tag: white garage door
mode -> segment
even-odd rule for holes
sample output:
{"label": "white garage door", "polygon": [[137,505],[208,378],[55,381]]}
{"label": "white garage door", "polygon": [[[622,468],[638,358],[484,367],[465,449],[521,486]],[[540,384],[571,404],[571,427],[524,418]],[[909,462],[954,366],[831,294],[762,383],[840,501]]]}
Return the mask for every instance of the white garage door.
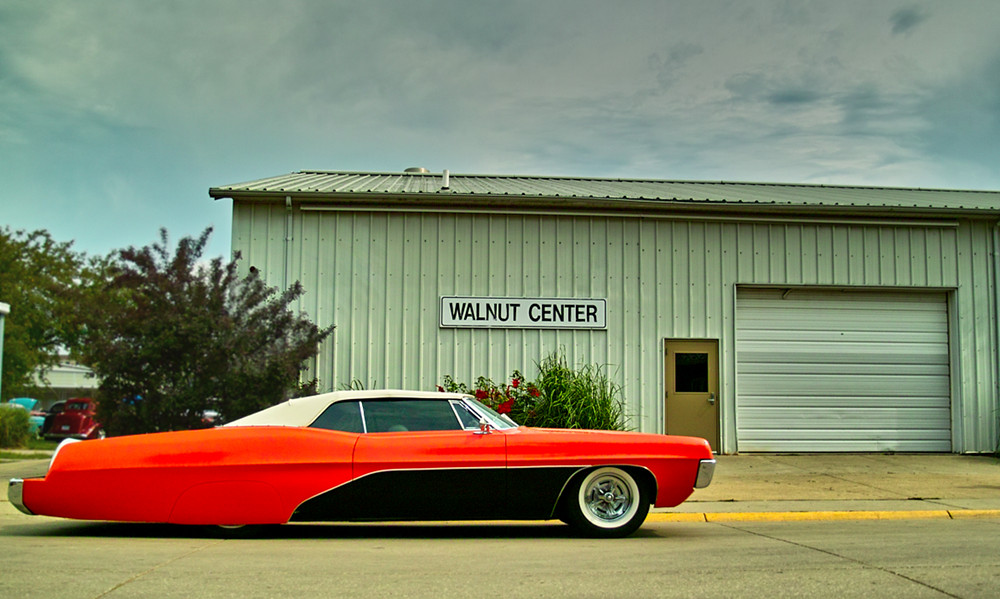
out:
{"label": "white garage door", "polygon": [[739,451],[951,451],[949,359],[946,294],[942,293],[783,290],[739,289],[737,295],[737,434]]}

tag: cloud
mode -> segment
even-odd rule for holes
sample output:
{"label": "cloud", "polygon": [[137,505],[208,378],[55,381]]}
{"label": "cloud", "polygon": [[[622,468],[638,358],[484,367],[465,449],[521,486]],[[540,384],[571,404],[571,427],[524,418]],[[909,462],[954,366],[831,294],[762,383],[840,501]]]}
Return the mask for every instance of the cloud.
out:
{"label": "cloud", "polygon": [[891,26],[892,35],[909,34],[927,18],[918,7],[907,7],[896,10],[889,18]]}
{"label": "cloud", "polygon": [[[173,235],[196,234],[227,207],[205,199],[206,188],[305,168],[395,170],[417,165],[460,172],[522,173],[962,186],[973,173],[983,182],[996,181],[997,148],[1000,70],[983,65],[1000,50],[993,27],[1000,17],[997,0],[966,0],[940,12],[911,0],[900,8],[862,0],[836,2],[632,0],[515,0],[499,3],[435,0],[413,4],[387,1],[251,0],[179,1],[139,5],[131,0],[7,0],[0,4],[0,176],[7,196],[40,198],[50,216],[76,210],[64,229],[79,227],[79,213],[117,212],[87,225],[92,238],[112,240],[141,216],[145,233],[167,224]],[[44,224],[49,219],[24,202],[15,202],[5,216]]]}

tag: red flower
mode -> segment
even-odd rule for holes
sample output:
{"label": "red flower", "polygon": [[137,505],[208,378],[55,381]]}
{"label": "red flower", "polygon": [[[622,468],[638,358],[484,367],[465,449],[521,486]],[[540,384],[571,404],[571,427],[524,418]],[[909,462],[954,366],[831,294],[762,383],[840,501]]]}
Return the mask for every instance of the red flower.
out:
{"label": "red flower", "polygon": [[515,400],[511,399],[498,405],[497,412],[500,414],[510,413]]}
{"label": "red flower", "polygon": [[537,389],[533,389],[535,388],[531,389],[530,394],[534,397],[539,397],[540,395],[540,391]]}
{"label": "red flower", "polygon": [[476,399],[481,400],[487,399],[489,395],[488,395],[487,391],[480,389],[475,390],[475,395]]}
{"label": "red flower", "polygon": [[437,384],[437,388],[438,392],[444,392],[445,390],[442,386],[438,385]]}
{"label": "red flower", "polygon": [[512,387],[516,388],[515,389],[519,387],[520,381],[520,380],[516,378],[512,380]]}

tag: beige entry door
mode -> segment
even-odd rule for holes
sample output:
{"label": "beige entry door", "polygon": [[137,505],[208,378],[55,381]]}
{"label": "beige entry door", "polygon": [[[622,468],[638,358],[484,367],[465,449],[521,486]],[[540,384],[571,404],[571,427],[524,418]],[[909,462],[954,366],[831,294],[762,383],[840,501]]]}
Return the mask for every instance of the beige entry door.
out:
{"label": "beige entry door", "polygon": [[666,434],[694,436],[707,439],[716,453],[719,449],[718,340],[669,340],[665,341],[665,384],[666,393],[665,414]]}

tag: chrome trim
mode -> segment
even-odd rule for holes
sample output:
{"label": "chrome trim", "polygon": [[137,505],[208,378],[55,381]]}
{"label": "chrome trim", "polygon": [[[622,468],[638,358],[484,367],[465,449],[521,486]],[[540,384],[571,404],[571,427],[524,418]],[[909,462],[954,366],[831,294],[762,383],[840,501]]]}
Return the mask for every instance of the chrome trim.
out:
{"label": "chrome trim", "polygon": [[695,489],[708,487],[712,480],[716,464],[716,459],[702,459],[699,463],[696,480],[694,486]]}
{"label": "chrome trim", "polygon": [[10,479],[8,487],[8,498],[11,504],[24,514],[31,515],[35,515],[24,505],[23,498],[23,479],[13,478],[15,479]]}

